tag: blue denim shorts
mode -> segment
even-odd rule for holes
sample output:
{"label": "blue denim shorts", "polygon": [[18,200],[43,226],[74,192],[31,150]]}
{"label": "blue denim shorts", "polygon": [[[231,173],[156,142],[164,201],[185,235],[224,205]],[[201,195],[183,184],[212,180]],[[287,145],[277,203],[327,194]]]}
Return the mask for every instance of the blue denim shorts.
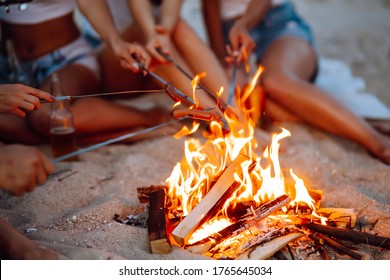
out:
{"label": "blue denim shorts", "polygon": [[[268,12],[261,22],[249,32],[255,41],[256,45],[254,52],[260,63],[264,52],[271,43],[278,38],[285,36],[294,36],[302,39],[308,42],[316,49],[315,40],[310,27],[307,22],[298,15],[292,3],[288,2],[275,7]],[[229,44],[229,29],[234,25],[234,20],[223,22],[223,28],[225,44]]]}
{"label": "blue denim shorts", "polygon": [[0,55],[0,84],[13,83],[22,83],[34,87],[40,87],[44,80],[50,76],[54,72],[70,64],[79,64],[87,67],[98,79],[100,76],[100,69],[97,58],[92,48],[88,44],[84,38],[80,37],[80,38],[69,44],[53,52],[31,61],[20,63],[20,69],[25,75],[21,75],[12,72],[11,67],[8,62],[8,58]]}

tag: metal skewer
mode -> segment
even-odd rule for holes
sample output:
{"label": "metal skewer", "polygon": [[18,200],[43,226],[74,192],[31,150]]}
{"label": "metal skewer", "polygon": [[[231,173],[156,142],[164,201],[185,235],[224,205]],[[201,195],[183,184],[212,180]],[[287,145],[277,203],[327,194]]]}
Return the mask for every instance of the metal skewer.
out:
{"label": "metal skewer", "polygon": [[[62,101],[76,99],[82,98],[97,97],[104,96],[119,95],[141,93],[152,93],[163,92],[165,91],[160,89],[156,89],[154,90],[138,90],[128,91],[108,92],[104,93],[88,94],[84,95],[66,96],[62,96],[56,97],[56,100],[54,101]],[[41,99],[43,100],[40,100],[41,103],[49,103],[48,101]]]}
{"label": "metal skewer", "polygon": [[[181,72],[188,78],[191,80],[194,78],[183,68],[180,65],[173,61],[173,59],[167,54],[163,52],[161,48],[156,48],[157,52],[164,57],[167,61],[171,63]],[[202,84],[198,82],[198,86],[202,89],[215,101],[218,106],[224,113],[228,106],[222,99],[218,98],[208,89]]]}
{"label": "metal skewer", "polygon": [[184,116],[184,117],[172,120],[168,122],[162,123],[158,125],[139,131],[129,133],[115,138],[104,141],[88,147],[84,148],[78,150],[64,155],[53,159],[52,162],[55,163],[65,160],[96,149],[111,144],[127,139],[137,136],[149,133],[163,127],[167,126],[171,124],[176,123],[189,118],[188,116]]}
{"label": "metal skewer", "polygon": [[236,82],[237,70],[238,66],[237,57],[236,59],[235,57],[232,71],[232,75],[231,82],[229,88],[228,105],[231,106],[233,101],[233,99],[235,92]]}

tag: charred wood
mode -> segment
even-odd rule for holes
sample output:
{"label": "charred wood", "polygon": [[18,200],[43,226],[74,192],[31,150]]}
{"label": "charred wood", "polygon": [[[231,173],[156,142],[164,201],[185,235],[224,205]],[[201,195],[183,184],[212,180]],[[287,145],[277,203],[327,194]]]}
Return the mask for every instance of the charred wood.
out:
{"label": "charred wood", "polygon": [[356,242],[387,249],[390,249],[390,238],[378,236],[354,230],[341,228],[338,228],[312,223],[304,225],[304,226],[314,232],[317,232],[340,239],[345,240]]}
{"label": "charred wood", "polygon": [[147,221],[148,227],[148,234],[150,245],[151,252],[154,254],[166,254],[171,253],[172,250],[171,245],[167,236],[166,227],[166,218],[165,199],[166,201],[165,192],[163,189],[160,189],[150,193],[149,208],[149,216]]}

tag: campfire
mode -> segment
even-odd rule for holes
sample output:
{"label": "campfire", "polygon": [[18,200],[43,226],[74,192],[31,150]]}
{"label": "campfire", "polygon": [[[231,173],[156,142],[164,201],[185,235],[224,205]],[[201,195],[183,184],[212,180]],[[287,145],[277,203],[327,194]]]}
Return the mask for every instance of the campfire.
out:
{"label": "campfire", "polygon": [[[152,253],[161,254],[171,253],[172,245],[217,259],[266,259],[276,255],[280,258],[295,257],[306,258],[315,253],[322,259],[330,259],[324,244],[331,246],[338,253],[357,259],[364,258],[356,249],[346,246],[339,239],[390,249],[390,241],[386,238],[372,235],[353,230],[356,223],[356,215],[354,209],[336,208],[321,208],[323,191],[307,187],[305,183],[291,168],[282,168],[279,159],[279,150],[283,139],[292,135],[288,130],[281,128],[279,133],[274,134],[270,143],[266,148],[261,150],[255,136],[256,118],[253,110],[251,98],[260,99],[254,94],[256,81],[263,69],[259,68],[252,82],[244,91],[238,92],[236,101],[242,115],[238,118],[225,115],[230,132],[226,133],[223,122],[217,120],[211,122],[208,131],[204,133],[204,141],[192,137],[185,141],[183,159],[174,166],[171,174],[166,180],[166,186],[153,186],[137,188],[141,202],[149,202],[149,211],[147,223],[150,243]],[[176,137],[188,134],[190,129],[184,128]]]}

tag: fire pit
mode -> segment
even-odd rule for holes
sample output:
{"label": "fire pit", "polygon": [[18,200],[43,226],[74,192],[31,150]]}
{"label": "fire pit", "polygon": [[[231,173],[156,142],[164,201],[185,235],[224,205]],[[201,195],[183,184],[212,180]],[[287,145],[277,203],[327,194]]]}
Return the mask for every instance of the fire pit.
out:
{"label": "fire pit", "polygon": [[[254,86],[250,87],[239,96],[243,97],[237,101],[243,113],[239,120],[226,116],[230,130],[229,134],[225,134],[221,123],[213,121],[208,132],[204,135],[207,140],[203,143],[198,139],[192,138],[185,142],[183,159],[177,163],[166,182],[166,186],[152,186],[138,189],[140,200],[149,202],[148,234],[152,253],[161,254],[170,253],[172,244],[193,252],[217,259],[266,259],[276,255],[278,258],[305,259],[316,253],[321,259],[340,258],[340,254],[356,259],[363,259],[358,249],[345,244],[339,239],[390,249],[390,242],[387,238],[363,233],[352,229],[356,224],[356,214],[353,209],[337,208],[321,208],[322,191],[308,188],[305,183],[292,169],[282,169],[279,160],[280,141],[292,134],[282,127],[280,132],[273,135],[270,145],[260,152],[258,148],[259,144],[254,136],[256,121],[252,117],[249,97],[253,94]],[[339,256],[330,256],[327,249],[330,245]]]}

